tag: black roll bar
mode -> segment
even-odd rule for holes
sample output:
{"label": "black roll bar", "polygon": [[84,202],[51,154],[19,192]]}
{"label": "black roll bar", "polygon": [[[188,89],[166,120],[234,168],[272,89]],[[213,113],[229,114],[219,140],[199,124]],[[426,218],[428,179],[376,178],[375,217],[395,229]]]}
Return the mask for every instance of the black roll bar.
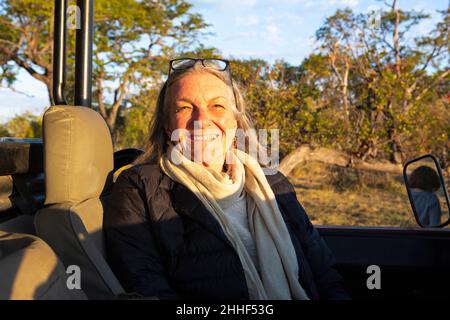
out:
{"label": "black roll bar", "polygon": [[[77,0],[77,5],[79,9],[76,13],[81,15],[77,18],[80,22],[76,31],[75,75],[75,88],[74,105],[91,107],[92,98],[92,58],[93,36],[93,0]],[[55,0],[54,37],[53,66],[53,86],[52,90],[53,96],[53,103],[57,105],[67,105],[67,101],[64,92],[66,77],[66,57],[67,35],[67,18],[68,0]]]}
{"label": "black roll bar", "polygon": [[77,5],[80,9],[81,16],[80,23],[81,28],[76,30],[76,51],[75,74],[75,105],[91,107],[92,98],[92,58],[93,36],[93,0],[77,0]]}
{"label": "black roll bar", "polygon": [[55,0],[54,25],[54,35],[53,58],[53,84],[52,88],[53,98],[52,102],[56,105],[67,105],[67,101],[64,92],[66,78],[66,74],[65,70],[66,66],[66,52],[67,30],[66,26],[67,10],[67,0]]}

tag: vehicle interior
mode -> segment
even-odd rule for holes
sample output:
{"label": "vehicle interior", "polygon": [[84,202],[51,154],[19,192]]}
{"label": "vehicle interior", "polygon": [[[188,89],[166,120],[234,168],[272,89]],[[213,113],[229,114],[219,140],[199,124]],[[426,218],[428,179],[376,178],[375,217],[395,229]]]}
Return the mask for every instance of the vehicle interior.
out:
{"label": "vehicle interior", "polygon": [[[117,299],[133,293],[126,293],[108,265],[105,256],[102,228],[103,212],[114,182],[114,173],[133,162],[143,150],[130,148],[114,152],[110,132],[104,120],[96,110],[91,109],[92,65],[93,0],[79,1],[81,9],[81,28],[77,30],[75,105],[67,105],[64,91],[66,60],[66,22],[67,0],[55,0],[53,61],[55,73],[53,77],[53,92],[55,104],[48,108],[43,116],[43,139],[2,138],[0,144],[0,299]],[[316,226],[336,258],[336,267],[344,278],[346,287],[352,298],[357,300],[404,299],[450,299],[450,276],[450,230],[444,227],[448,221],[436,226],[389,227]],[[378,266],[382,273],[381,290],[368,289],[368,266]],[[72,265],[80,266],[82,289],[71,290],[66,285],[72,275],[65,270]]]}

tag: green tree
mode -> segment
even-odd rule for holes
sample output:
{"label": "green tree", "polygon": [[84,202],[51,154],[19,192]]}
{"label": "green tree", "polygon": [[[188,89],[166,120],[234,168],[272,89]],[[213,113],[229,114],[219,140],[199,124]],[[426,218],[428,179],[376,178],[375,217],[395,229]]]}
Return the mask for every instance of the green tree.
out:
{"label": "green tree", "polygon": [[39,117],[29,112],[25,112],[25,113],[18,115],[11,119],[4,125],[3,130],[0,126],[0,136],[8,136],[20,138],[42,138],[42,117]]}
{"label": "green tree", "polygon": [[[199,46],[199,40],[204,34],[203,30],[207,25],[199,14],[191,12],[192,5],[183,0],[140,1],[136,0],[96,0],[95,4],[93,61],[94,85],[93,107],[104,117],[114,137],[116,121],[121,113],[120,109],[126,107],[125,102],[130,100],[130,96],[139,95],[141,90],[150,86],[166,72],[168,59],[193,50],[210,53],[214,50]],[[51,100],[51,81],[53,72],[51,62],[51,48],[53,40],[52,28],[53,18],[53,2],[45,0],[0,0],[0,65],[2,69],[0,80],[5,85],[12,85],[19,70],[24,69],[32,76],[46,85]],[[68,92],[73,92],[74,30],[69,30],[69,53],[68,62],[69,67]]]}
{"label": "green tree", "polygon": [[441,12],[443,18],[427,36],[415,37],[413,41],[407,41],[414,27],[430,17],[420,12],[403,11],[397,7],[396,1],[391,1],[387,10],[382,10],[379,26],[374,26],[369,14],[355,14],[350,10],[339,10],[332,16],[326,19],[325,23],[317,32],[317,39],[320,44],[319,54],[326,58],[329,74],[319,80],[326,89],[330,89],[336,93],[337,99],[328,101],[336,104],[336,109],[340,110],[346,124],[347,139],[341,142],[342,148],[359,157],[376,156],[379,152],[388,154],[391,161],[401,162],[409,151],[404,148],[407,139],[417,128],[418,116],[425,117],[425,113],[416,111],[443,97],[442,85],[447,88],[450,72],[448,64],[448,50],[449,10]]}
{"label": "green tree", "polygon": [[380,26],[373,27],[370,14],[355,14],[350,10],[339,10],[333,15],[327,18],[324,24],[317,32],[319,49],[310,55],[298,66],[292,66],[282,60],[271,64],[263,60],[233,60],[232,65],[233,76],[244,86],[249,112],[255,121],[257,128],[280,128],[280,152],[282,157],[302,144],[338,149],[363,160],[370,158],[386,158],[396,163],[425,150],[448,157],[448,126],[450,119],[448,92],[449,86],[448,47],[448,11],[442,11],[442,19],[428,35],[407,41],[408,33],[429,16],[419,12],[404,12],[398,9],[394,0],[381,14]]}
{"label": "green tree", "polygon": [[9,133],[7,128],[5,124],[0,124],[0,137],[6,137],[10,136],[10,133]]}
{"label": "green tree", "polygon": [[278,61],[271,65],[265,61],[256,59],[254,60],[233,60],[232,65],[232,70],[233,76],[243,87],[249,115],[254,119],[256,129],[279,129],[279,151],[282,157],[290,151],[298,146],[302,143],[308,142],[311,119],[312,114],[304,100],[298,96],[300,69],[290,65],[284,61]]}
{"label": "green tree", "polygon": [[157,96],[159,92],[159,86],[154,86],[143,92],[138,96],[133,96],[130,102],[130,107],[124,109],[121,117],[121,121],[118,125],[117,130],[117,140],[119,148],[128,147],[144,148],[148,135],[149,125],[154,113],[156,106]]}

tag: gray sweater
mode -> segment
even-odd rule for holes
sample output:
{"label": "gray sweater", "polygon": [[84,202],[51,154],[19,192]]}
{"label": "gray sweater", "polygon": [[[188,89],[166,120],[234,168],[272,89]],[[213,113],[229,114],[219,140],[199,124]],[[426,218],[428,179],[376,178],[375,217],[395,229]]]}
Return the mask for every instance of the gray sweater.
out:
{"label": "gray sweater", "polygon": [[237,232],[246,249],[254,263],[257,270],[259,271],[259,267],[256,250],[255,243],[249,228],[249,223],[247,213],[247,207],[246,194],[244,188],[237,201],[229,207],[224,210],[230,220],[229,220]]}

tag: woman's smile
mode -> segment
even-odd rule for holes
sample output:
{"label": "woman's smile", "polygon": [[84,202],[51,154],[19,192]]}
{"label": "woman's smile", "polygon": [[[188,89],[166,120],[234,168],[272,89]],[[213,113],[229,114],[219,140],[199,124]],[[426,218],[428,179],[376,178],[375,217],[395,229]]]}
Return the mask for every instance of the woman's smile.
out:
{"label": "woman's smile", "polygon": [[208,134],[191,134],[191,135],[187,137],[192,141],[205,141],[209,142],[215,140],[221,136],[221,133],[212,133]]}
{"label": "woman's smile", "polygon": [[198,141],[210,141],[214,140],[220,136],[218,135],[194,135],[191,140]]}

